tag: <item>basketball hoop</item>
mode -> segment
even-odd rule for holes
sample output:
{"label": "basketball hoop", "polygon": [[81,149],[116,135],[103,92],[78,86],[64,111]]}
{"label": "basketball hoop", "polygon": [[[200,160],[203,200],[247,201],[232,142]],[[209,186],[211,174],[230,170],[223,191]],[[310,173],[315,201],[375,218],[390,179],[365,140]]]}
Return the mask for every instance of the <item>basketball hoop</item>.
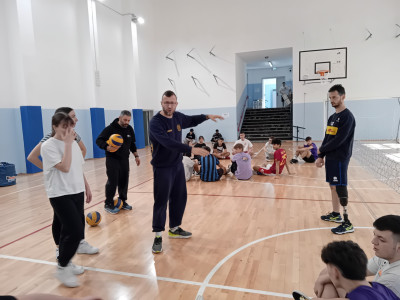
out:
{"label": "basketball hoop", "polygon": [[319,73],[320,77],[320,81],[322,85],[324,85],[328,83],[328,80],[327,75],[329,71],[327,70],[320,70],[316,72]]}

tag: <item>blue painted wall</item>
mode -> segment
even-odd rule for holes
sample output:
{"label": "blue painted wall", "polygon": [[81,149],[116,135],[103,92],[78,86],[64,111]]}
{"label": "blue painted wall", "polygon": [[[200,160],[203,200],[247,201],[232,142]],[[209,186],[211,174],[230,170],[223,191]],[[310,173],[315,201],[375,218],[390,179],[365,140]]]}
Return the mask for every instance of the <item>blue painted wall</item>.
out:
{"label": "blue painted wall", "polygon": [[34,173],[41,172],[41,169],[40,169],[26,159],[29,154],[42,138],[43,137],[42,114],[42,110],[40,106],[21,106],[20,108],[21,120],[23,136],[24,147],[26,167],[26,173]]}
{"label": "blue painted wall", "polygon": [[23,135],[22,130],[20,108],[2,108],[0,111],[0,129],[1,127],[0,136],[1,143],[0,152],[0,161],[11,163],[15,165],[17,173],[26,173],[25,153],[24,148]]}
{"label": "blue painted wall", "polygon": [[144,126],[143,119],[143,110],[141,109],[133,109],[132,112],[132,120],[134,124],[135,137],[136,141],[136,145],[137,149],[141,149],[145,148]]}

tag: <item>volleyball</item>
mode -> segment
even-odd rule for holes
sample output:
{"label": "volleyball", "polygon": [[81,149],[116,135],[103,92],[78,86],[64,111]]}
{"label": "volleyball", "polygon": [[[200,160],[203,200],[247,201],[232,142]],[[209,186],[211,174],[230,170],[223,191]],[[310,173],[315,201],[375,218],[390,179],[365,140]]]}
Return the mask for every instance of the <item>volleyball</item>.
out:
{"label": "volleyball", "polygon": [[[122,146],[123,142],[123,139],[121,135],[117,134],[114,134],[110,136],[108,141],[107,142],[110,146],[117,147],[118,147]],[[109,151],[111,152],[114,152],[118,150],[118,149],[114,150]]]}
{"label": "volleyball", "polygon": [[101,217],[102,218],[100,213],[96,211],[94,211],[89,213],[88,213],[86,217],[86,221],[88,224],[89,225],[93,227],[98,225],[101,221]]}
{"label": "volleyball", "polygon": [[123,203],[123,202],[119,197],[115,196],[113,200],[114,200],[114,207],[119,208],[117,209],[122,209]]}

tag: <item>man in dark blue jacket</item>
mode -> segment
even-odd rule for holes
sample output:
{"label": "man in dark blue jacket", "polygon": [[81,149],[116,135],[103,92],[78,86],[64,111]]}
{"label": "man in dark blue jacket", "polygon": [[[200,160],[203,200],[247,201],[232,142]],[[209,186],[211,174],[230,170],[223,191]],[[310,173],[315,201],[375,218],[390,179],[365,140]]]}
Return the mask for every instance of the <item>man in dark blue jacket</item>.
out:
{"label": "man in dark blue jacket", "polygon": [[161,104],[162,110],[154,116],[150,122],[150,139],[152,146],[152,161],[154,177],[154,195],[153,218],[152,228],[156,235],[154,241],[152,249],[153,253],[158,253],[162,252],[162,239],[161,234],[165,229],[167,204],[169,200],[169,225],[170,229],[168,234],[170,238],[189,238],[193,235],[180,227],[185,209],[187,198],[187,194],[185,176],[182,161],[182,153],[192,153],[195,155],[205,156],[209,154],[205,149],[192,147],[182,143],[182,129],[186,128],[193,127],[209,119],[215,121],[223,117],[216,115],[200,115],[188,116],[175,111],[178,103],[175,93],[171,91],[167,91],[163,94]]}
{"label": "man in dark blue jacket", "polygon": [[[106,199],[105,202],[105,209],[107,213],[115,214],[119,212],[119,208],[115,207],[113,199],[115,195],[118,186],[118,196],[123,202],[122,209],[128,210],[132,210],[132,206],[126,203],[129,178],[129,156],[131,151],[134,155],[137,166],[141,165],[135,142],[135,136],[133,128],[129,125],[131,118],[131,111],[123,110],[118,118],[117,118],[108,126],[102,131],[96,140],[96,144],[102,149],[106,150],[106,171],[108,179],[105,188]],[[119,134],[123,138],[123,142],[121,146],[117,147],[110,146],[107,142],[112,134]]]}
{"label": "man in dark blue jacket", "polygon": [[[329,184],[331,189],[333,212],[320,216],[322,220],[331,222],[342,223],[337,228],[333,228],[332,232],[336,234],[342,234],[354,232],[353,226],[348,218],[346,207],[348,203],[347,178],[347,171],[352,152],[354,138],[355,124],[356,126],[354,115],[344,106],[345,90],[343,86],[339,84],[331,87],[329,91],[329,98],[332,106],[336,110],[334,114],[329,117],[326,131],[324,139],[318,151],[318,158],[316,161],[316,167],[322,167],[325,163],[326,175],[326,180]],[[343,220],[340,215],[340,205],[343,206]]]}

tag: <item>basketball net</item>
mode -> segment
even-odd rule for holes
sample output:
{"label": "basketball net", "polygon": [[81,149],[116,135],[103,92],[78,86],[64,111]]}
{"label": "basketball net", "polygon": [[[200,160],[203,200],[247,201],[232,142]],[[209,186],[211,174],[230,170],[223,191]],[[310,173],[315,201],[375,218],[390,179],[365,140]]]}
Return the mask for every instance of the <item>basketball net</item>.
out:
{"label": "basketball net", "polygon": [[320,82],[322,85],[326,85],[328,82],[328,71],[326,70],[321,70],[316,72],[319,73],[320,77]]}

